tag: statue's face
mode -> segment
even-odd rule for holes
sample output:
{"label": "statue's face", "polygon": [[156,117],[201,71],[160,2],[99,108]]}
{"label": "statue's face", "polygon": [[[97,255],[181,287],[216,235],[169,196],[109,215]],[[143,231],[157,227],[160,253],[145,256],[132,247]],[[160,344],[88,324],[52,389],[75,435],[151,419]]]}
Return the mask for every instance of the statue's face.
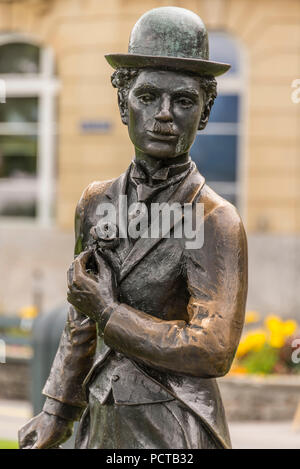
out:
{"label": "statue's face", "polygon": [[204,100],[204,94],[198,79],[175,71],[163,71],[145,70],[140,72],[128,95],[128,127],[130,139],[138,151],[159,159],[173,158],[188,152],[196,136],[197,131],[203,108]]}

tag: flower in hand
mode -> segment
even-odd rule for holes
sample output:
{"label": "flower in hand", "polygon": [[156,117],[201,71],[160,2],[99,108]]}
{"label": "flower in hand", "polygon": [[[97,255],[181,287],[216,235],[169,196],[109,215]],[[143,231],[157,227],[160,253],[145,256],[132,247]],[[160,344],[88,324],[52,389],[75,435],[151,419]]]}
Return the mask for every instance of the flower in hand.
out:
{"label": "flower in hand", "polygon": [[[117,287],[114,273],[104,258],[94,249],[88,249],[77,256],[71,265],[68,271],[68,292],[67,297],[69,302],[81,312],[85,315],[97,322],[101,320],[101,316],[104,310],[118,301]],[[96,271],[89,268],[90,264],[96,266]]]}

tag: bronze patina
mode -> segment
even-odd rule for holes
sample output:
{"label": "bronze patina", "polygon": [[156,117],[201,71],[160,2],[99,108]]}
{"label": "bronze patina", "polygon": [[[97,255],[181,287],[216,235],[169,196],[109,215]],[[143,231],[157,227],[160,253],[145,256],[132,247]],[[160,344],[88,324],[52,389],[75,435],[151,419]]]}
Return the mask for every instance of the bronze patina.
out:
{"label": "bronze patina", "polygon": [[[105,57],[115,70],[112,76],[112,85],[117,88],[120,113],[135,149],[135,156],[126,172],[114,180],[91,183],[85,190],[77,206],[75,228],[76,237],[75,258],[68,272],[68,287],[69,315],[51,371],[43,392],[47,396],[43,411],[20,430],[20,447],[25,448],[55,448],[69,437],[75,420],[80,420],[76,441],[76,448],[157,448],[231,448],[230,439],[223,407],[216,380],[228,372],[238,344],[243,325],[247,290],[247,244],[243,225],[235,208],[210,188],[190,158],[189,151],[198,130],[205,129],[216,94],[215,76],[228,71],[229,65],[210,61],[208,55],[208,39],[204,24],[196,14],[181,8],[165,7],[152,10],[141,17],[134,27],[131,35],[128,54],[110,54]],[[167,236],[146,237],[133,235],[123,236],[120,220],[126,215],[125,227],[139,215],[130,211],[131,204],[138,203],[149,208],[151,203],[191,204],[194,222],[201,218],[198,207],[204,206],[204,244],[196,249],[187,247],[186,238],[174,236],[175,224],[171,225]],[[99,207],[109,203],[118,210],[118,222],[99,220]],[[120,209],[120,195],[127,204]]]}

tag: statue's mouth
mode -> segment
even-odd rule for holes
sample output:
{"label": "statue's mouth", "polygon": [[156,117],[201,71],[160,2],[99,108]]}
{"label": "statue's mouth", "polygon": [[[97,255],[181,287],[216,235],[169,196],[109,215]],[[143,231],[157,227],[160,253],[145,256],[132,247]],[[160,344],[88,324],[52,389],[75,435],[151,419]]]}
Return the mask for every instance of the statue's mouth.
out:
{"label": "statue's mouth", "polygon": [[151,129],[146,132],[151,136],[159,140],[176,140],[179,136],[177,132],[175,130],[172,123],[165,123],[163,124],[159,122],[155,122]]}
{"label": "statue's mouth", "polygon": [[162,133],[150,131],[147,131],[148,134],[152,137],[157,140],[168,141],[175,141],[177,140],[179,136],[177,134],[169,133]]}

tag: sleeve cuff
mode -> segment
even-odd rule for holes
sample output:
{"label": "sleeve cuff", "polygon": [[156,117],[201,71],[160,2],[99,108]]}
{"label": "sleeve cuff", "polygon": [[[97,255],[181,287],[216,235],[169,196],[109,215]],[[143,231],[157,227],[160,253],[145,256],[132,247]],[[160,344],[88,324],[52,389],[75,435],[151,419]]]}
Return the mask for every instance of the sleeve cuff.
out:
{"label": "sleeve cuff", "polygon": [[79,420],[84,409],[80,407],[72,406],[73,405],[63,403],[52,398],[47,397],[45,403],[42,410],[50,414],[55,415],[62,418],[66,420],[70,420],[72,421]]}
{"label": "sleeve cuff", "polygon": [[104,331],[106,325],[110,317],[113,312],[119,305],[119,303],[114,302],[105,308],[102,313],[99,320],[99,325],[101,330]]}

